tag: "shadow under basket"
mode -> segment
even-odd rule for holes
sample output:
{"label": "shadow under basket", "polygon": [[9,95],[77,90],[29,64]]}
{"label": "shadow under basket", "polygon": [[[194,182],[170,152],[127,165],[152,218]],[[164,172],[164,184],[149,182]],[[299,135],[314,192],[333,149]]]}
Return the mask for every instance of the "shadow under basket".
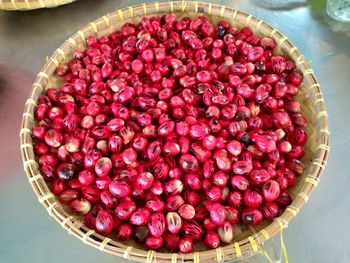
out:
{"label": "shadow under basket", "polygon": [[13,11],[17,10],[19,11],[23,11],[36,9],[45,8],[52,8],[71,3],[77,0],[0,0],[0,9],[4,10]]}
{"label": "shadow under basket", "polygon": [[[308,200],[318,183],[322,172],[325,168],[329,150],[329,138],[328,119],[321,90],[313,71],[298,49],[283,35],[271,26],[249,14],[227,7],[208,3],[190,2],[166,2],[132,6],[109,14],[97,20],[80,30],[65,42],[47,61],[41,72],[37,76],[25,105],[20,134],[21,151],[25,171],[39,201],[53,218],[66,230],[87,244],[110,254],[127,259],[145,262],[216,262],[241,258],[247,258],[260,251],[265,241],[280,232],[281,229],[287,227],[290,220],[297,215],[300,209]],[[305,155],[302,160],[305,166],[304,173],[298,177],[296,185],[289,191],[293,198],[293,203],[287,207],[281,216],[273,221],[265,221],[254,228],[239,224],[234,227],[234,243],[215,249],[208,250],[202,246],[194,247],[195,252],[186,254],[148,251],[143,247],[133,242],[122,242],[112,236],[107,238],[84,226],[82,219],[74,215],[59,203],[56,197],[51,192],[40,172],[37,160],[34,154],[31,133],[36,124],[33,116],[38,98],[49,87],[58,87],[61,81],[54,73],[56,68],[72,59],[73,49],[86,47],[85,41],[87,37],[92,35],[97,36],[107,35],[119,29],[126,22],[138,23],[142,16],[164,15],[168,13],[175,13],[179,19],[184,16],[194,18],[200,15],[207,16],[214,24],[221,20],[225,20],[238,28],[248,25],[257,36],[268,36],[274,39],[277,44],[277,53],[282,54],[294,60],[298,68],[304,75],[304,80],[296,97],[297,101],[301,103],[301,110],[309,122],[306,128],[309,138],[305,147]]]}

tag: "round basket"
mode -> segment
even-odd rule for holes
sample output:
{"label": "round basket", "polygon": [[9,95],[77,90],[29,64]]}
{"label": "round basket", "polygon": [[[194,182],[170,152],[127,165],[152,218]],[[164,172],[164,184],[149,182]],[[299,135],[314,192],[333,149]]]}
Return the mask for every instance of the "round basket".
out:
{"label": "round basket", "polygon": [[68,4],[73,2],[76,0],[0,0],[0,9],[5,10],[13,11],[17,10],[22,11],[37,9],[42,8],[53,8],[62,5]]}
{"label": "round basket", "polygon": [[[292,218],[296,216],[301,208],[308,200],[318,183],[322,172],[325,168],[329,150],[329,140],[328,119],[321,90],[313,71],[298,49],[285,36],[269,25],[253,16],[237,10],[223,6],[208,3],[188,2],[165,2],[161,3],[144,4],[122,9],[102,17],[80,30],[65,42],[48,60],[46,64],[38,75],[25,106],[20,133],[21,152],[25,171],[39,201],[53,218],[66,230],[87,244],[105,252],[127,259],[143,262],[185,262],[218,262],[240,258],[246,258],[260,251],[265,241],[280,232],[281,229],[286,227]],[[39,171],[39,167],[33,151],[31,131],[36,124],[33,116],[38,97],[49,87],[59,87],[60,80],[53,74],[58,66],[67,62],[71,59],[73,50],[77,48],[84,48],[86,37],[93,35],[98,36],[106,35],[119,29],[124,22],[138,22],[141,16],[161,15],[172,12],[176,13],[178,17],[186,16],[195,17],[203,14],[216,23],[221,19],[225,19],[236,27],[249,26],[256,34],[273,38],[278,45],[277,53],[282,53],[295,61],[298,68],[304,75],[304,81],[296,98],[302,104],[302,112],[306,117],[309,123],[306,128],[309,138],[305,148],[306,153],[302,160],[305,165],[304,175],[299,176],[296,185],[290,192],[293,197],[293,203],[285,210],[281,216],[273,221],[266,221],[256,227],[249,227],[237,224],[234,229],[234,243],[212,250],[202,250],[197,248],[196,252],[187,254],[147,251],[143,247],[132,242],[125,243],[111,237],[107,238],[84,226],[81,218],[68,213],[51,192]]]}

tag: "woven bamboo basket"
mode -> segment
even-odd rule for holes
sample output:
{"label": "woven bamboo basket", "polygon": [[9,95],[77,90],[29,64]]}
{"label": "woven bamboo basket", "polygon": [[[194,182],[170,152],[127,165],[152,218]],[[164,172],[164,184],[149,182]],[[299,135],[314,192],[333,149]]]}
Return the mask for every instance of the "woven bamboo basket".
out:
{"label": "woven bamboo basket", "polygon": [[[228,7],[208,3],[190,2],[165,2],[161,3],[144,4],[122,9],[104,16],[80,30],[66,41],[49,59],[37,77],[25,106],[20,133],[21,152],[25,171],[30,183],[40,202],[48,212],[62,227],[85,243],[102,251],[127,259],[143,262],[209,262],[219,262],[248,257],[256,253],[262,252],[263,243],[281,231],[298,213],[307,201],[319,182],[321,174],[325,167],[329,151],[329,139],[328,118],[319,84],[312,69],[299,50],[290,42],[288,38],[266,23],[251,15]],[[31,132],[36,123],[33,117],[38,97],[49,87],[58,87],[61,80],[54,75],[55,68],[71,60],[73,50],[77,48],[84,48],[86,37],[92,35],[100,36],[109,34],[119,29],[123,23],[130,22],[137,23],[142,16],[160,15],[172,12],[176,13],[179,17],[186,16],[195,17],[199,15],[204,15],[208,17],[215,23],[220,19],[225,19],[236,27],[249,26],[256,34],[273,38],[278,46],[277,53],[282,53],[295,61],[297,66],[304,75],[304,81],[296,98],[302,105],[302,112],[307,118],[309,123],[306,128],[309,138],[308,142],[305,146],[305,155],[303,159],[305,166],[305,173],[298,177],[297,184],[290,192],[293,197],[293,203],[285,210],[281,216],[273,221],[266,221],[256,227],[249,227],[237,224],[234,229],[235,237],[233,243],[214,250],[207,250],[203,247],[196,247],[195,252],[187,254],[147,251],[143,247],[132,242],[121,242],[112,237],[107,238],[84,226],[81,218],[74,215],[59,203],[56,197],[51,192],[40,172],[36,157],[34,156]]]}
{"label": "woven bamboo basket", "polygon": [[68,4],[73,2],[76,0],[0,0],[0,9],[13,11],[17,10],[21,11],[37,9],[42,8],[53,8],[62,5]]}

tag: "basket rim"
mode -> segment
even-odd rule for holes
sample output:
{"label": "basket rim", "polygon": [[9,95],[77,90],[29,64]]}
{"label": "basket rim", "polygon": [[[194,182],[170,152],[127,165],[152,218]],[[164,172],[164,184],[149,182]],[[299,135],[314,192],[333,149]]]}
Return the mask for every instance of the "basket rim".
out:
{"label": "basket rim", "polygon": [[[329,137],[328,117],[323,96],[314,73],[309,64],[296,46],[285,36],[270,25],[254,16],[234,8],[216,4],[197,2],[174,1],[176,2],[160,2],[136,5],[121,9],[97,19],[81,29],[61,45],[48,60],[37,76],[25,105],[20,133],[21,152],[24,169],[30,183],[40,202],[54,219],[71,234],[73,234],[85,243],[108,253],[122,257],[149,262],[157,255],[157,260],[172,261],[176,258],[198,262],[201,257],[219,259],[228,255],[234,258],[244,258],[259,252],[264,242],[278,233],[282,229],[288,226],[289,222],[293,219],[308,200],[318,183],[321,175],[326,165],[329,153],[330,135]],[[271,222],[268,226],[246,238],[234,243],[219,248],[185,254],[177,253],[169,253],[149,251],[125,245],[124,243],[104,237],[84,226],[63,210],[61,205],[55,201],[55,197],[49,190],[40,173],[35,159],[29,157],[34,155],[30,136],[32,126],[28,125],[33,121],[33,113],[37,99],[36,94],[41,93],[48,82],[49,78],[53,71],[77,45],[77,41],[85,40],[86,36],[97,34],[101,25],[107,28],[111,26],[111,17],[122,24],[127,16],[132,17],[139,11],[146,15],[163,14],[158,10],[167,6],[167,13],[176,12],[188,13],[189,5],[193,8],[192,12],[199,13],[205,13],[211,15],[215,13],[225,19],[225,12],[233,12],[232,23],[237,22],[236,17],[243,16],[247,26],[255,25],[257,31],[264,27],[270,31],[270,37],[274,39],[278,46],[282,47],[283,45],[288,47],[289,55],[295,59],[297,66],[303,73],[304,77],[312,83],[309,87],[317,95],[314,103],[317,107],[317,119],[322,127],[318,132],[319,141],[317,151],[314,155],[313,161],[309,169],[314,172],[307,175],[301,190],[292,203],[283,213],[280,217]]]}
{"label": "basket rim", "polygon": [[17,0],[13,0],[9,1],[0,0],[0,10],[13,11],[26,11],[38,9],[43,8],[52,8],[71,3],[77,0],[26,0],[19,2]]}

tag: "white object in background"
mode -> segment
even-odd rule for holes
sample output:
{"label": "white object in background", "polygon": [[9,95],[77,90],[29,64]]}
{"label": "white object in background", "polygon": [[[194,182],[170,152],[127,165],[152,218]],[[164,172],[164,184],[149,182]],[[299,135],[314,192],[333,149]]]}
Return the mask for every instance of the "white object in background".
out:
{"label": "white object in background", "polygon": [[343,22],[350,22],[350,0],[328,0],[327,3],[327,14],[334,19]]}

